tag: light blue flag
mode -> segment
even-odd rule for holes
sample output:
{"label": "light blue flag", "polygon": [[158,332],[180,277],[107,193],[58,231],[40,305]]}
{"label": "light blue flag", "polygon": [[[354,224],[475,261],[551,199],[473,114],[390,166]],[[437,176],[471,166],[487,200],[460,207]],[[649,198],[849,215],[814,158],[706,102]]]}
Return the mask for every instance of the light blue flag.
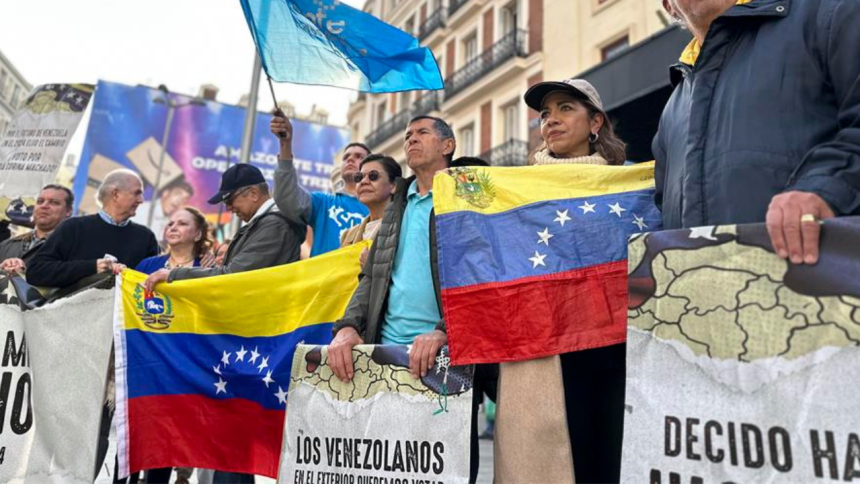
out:
{"label": "light blue flag", "polygon": [[374,93],[414,90],[435,90],[444,88],[441,73],[430,49],[421,47],[417,39],[369,14],[346,5],[337,0],[240,0],[250,29],[262,59],[264,70],[273,81],[334,86]]}

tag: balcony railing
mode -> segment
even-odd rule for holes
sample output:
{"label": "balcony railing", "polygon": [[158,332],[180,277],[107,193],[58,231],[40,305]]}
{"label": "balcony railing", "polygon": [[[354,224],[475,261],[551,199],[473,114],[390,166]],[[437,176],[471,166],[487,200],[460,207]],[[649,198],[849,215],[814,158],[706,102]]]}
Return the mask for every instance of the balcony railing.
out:
{"label": "balcony railing", "polygon": [[488,162],[492,166],[521,166],[527,164],[528,154],[528,142],[519,140],[512,139],[492,149],[481,154],[480,158]]}
{"label": "balcony railing", "polygon": [[439,92],[431,91],[425,94],[421,99],[413,103],[412,110],[412,117],[426,115],[435,110],[439,110]]}
{"label": "balcony railing", "polygon": [[452,97],[505,62],[516,57],[527,57],[526,48],[527,31],[518,29],[511,31],[485,51],[458,70],[445,81],[445,95],[447,99]]}
{"label": "balcony railing", "polygon": [[401,111],[391,118],[379,125],[377,129],[370,133],[366,140],[366,144],[371,147],[376,146],[385,141],[395,134],[405,131],[406,126],[411,117],[411,109],[408,108]]}
{"label": "balcony railing", "polygon": [[465,4],[471,0],[450,0],[449,2],[448,13],[449,16],[453,15],[457,10]]}
{"label": "balcony railing", "polygon": [[402,110],[393,117],[383,123],[367,137],[366,142],[368,146],[373,147],[381,144],[396,134],[404,132],[408,123],[413,117],[426,115],[435,110],[439,110],[439,93],[434,91],[429,91],[420,99],[414,102],[411,107]]}
{"label": "balcony railing", "polygon": [[422,41],[437,29],[445,25],[444,9],[440,6],[437,10],[430,15],[419,28],[419,41]]}

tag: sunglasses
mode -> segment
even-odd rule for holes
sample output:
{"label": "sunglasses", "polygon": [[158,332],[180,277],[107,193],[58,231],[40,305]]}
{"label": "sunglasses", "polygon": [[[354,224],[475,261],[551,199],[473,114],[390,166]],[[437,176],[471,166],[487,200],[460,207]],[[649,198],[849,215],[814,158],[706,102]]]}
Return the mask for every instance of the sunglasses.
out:
{"label": "sunglasses", "polygon": [[366,174],[361,172],[357,172],[354,176],[354,181],[356,184],[360,183],[366,176],[370,182],[374,182],[378,180],[381,176],[379,172],[374,169]]}

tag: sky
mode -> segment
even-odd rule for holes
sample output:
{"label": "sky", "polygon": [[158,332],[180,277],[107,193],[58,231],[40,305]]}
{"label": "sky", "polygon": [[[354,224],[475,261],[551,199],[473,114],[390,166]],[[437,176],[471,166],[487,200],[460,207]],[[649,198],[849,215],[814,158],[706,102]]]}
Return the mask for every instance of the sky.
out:
{"label": "sky", "polygon": [[[51,83],[96,83],[99,79],[133,85],[142,84],[153,86],[164,84],[173,92],[196,95],[200,85],[210,83],[219,86],[218,101],[235,104],[242,94],[249,92],[254,58],[254,46],[238,0],[74,0],[3,0],[0,4],[0,50],[32,85]],[[357,93],[335,88],[278,83],[274,85],[278,99],[291,101],[299,114],[309,113],[314,103],[330,112],[329,123],[345,125],[348,103]],[[258,110],[270,110],[273,104],[264,78],[259,91]],[[359,8],[364,0],[342,0],[347,4]]]}

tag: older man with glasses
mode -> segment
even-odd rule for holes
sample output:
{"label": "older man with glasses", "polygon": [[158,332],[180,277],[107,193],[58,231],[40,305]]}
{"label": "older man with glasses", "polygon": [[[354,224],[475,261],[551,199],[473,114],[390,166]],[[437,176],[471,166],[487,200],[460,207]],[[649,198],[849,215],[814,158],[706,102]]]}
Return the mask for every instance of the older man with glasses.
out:
{"label": "older man with glasses", "polygon": [[150,275],[144,284],[147,290],[152,290],[155,284],[160,282],[207,277],[266,268],[285,264],[299,260],[300,246],[305,239],[306,227],[290,222],[278,209],[271,197],[269,187],[260,170],[250,164],[239,164],[230,168],[223,174],[220,191],[207,201],[211,204],[224,203],[227,209],[245,223],[233,239],[225,256],[223,265],[205,268],[199,267],[183,267],[170,270],[162,269]]}

